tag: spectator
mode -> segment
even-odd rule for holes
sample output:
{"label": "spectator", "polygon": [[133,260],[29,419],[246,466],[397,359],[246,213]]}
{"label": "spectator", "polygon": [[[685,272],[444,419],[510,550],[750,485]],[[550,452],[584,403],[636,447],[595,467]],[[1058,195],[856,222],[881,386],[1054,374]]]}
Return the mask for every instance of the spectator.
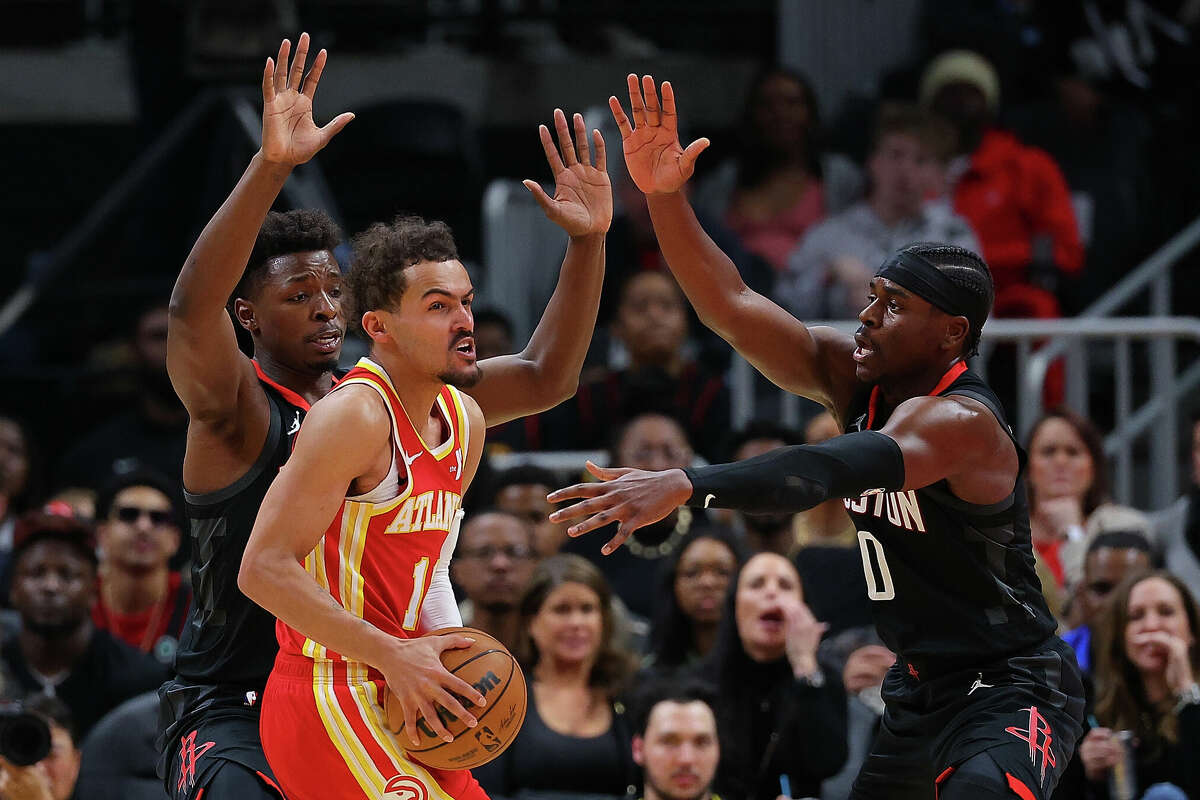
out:
{"label": "spectator", "polygon": [[150,653],[163,664],[171,667],[191,599],[191,589],[178,570],[171,570],[169,563],[181,545],[180,511],[173,502],[173,488],[165,478],[145,470],[115,477],[97,496],[98,540],[100,552],[98,598],[92,609],[92,623],[143,653]]}
{"label": "spectator", "polygon": [[509,796],[515,791],[624,795],[632,785],[631,742],[622,707],[616,700],[632,670],[632,657],[617,646],[610,603],[610,589],[599,571],[580,557],[560,553],[539,563],[520,604],[524,635],[519,653],[530,690],[525,722],[515,741],[498,759],[473,772],[489,795]]}
{"label": "spectator", "polygon": [[25,425],[13,417],[0,415],[0,576],[6,576],[13,546],[13,535],[16,521],[20,514],[28,510],[36,500],[36,488],[33,484],[34,458],[31,435]]}
{"label": "spectator", "polygon": [[[80,771],[81,755],[70,711],[59,699],[44,695],[36,695],[24,703],[24,710],[40,717],[49,727],[51,740],[49,754],[38,763],[21,768],[5,762],[0,766],[0,797],[4,800],[67,800],[75,796],[75,788]],[[85,800],[93,800],[88,795]]]}
{"label": "spectator", "polygon": [[693,668],[710,653],[714,644],[730,582],[745,559],[741,544],[721,529],[714,527],[698,532],[687,541],[660,574],[658,598],[655,603],[647,666],[656,674],[676,675],[685,668]]}
{"label": "spectator", "polygon": [[11,601],[21,620],[20,632],[0,645],[0,653],[17,685],[26,693],[41,693],[59,698],[69,707],[81,738],[107,712],[130,696],[156,688],[166,677],[167,670],[149,656],[140,653],[92,624],[89,611],[95,595],[97,565],[92,530],[86,523],[32,511],[19,520],[15,534]]}
{"label": "spectator", "polygon": [[999,81],[991,64],[974,52],[953,50],[936,57],[921,76],[920,102],[950,122],[956,130],[958,162],[950,167],[954,210],[968,220],[982,246],[982,254],[991,269],[995,284],[995,316],[1053,318],[1061,313],[1055,293],[1060,275],[1077,275],[1083,268],[1083,249],[1067,185],[1058,166],[1046,152],[1026,146],[1013,135],[998,128],[994,122],[999,102]]}
{"label": "spectator", "polygon": [[50,512],[74,517],[87,522],[94,522],[96,517],[96,508],[97,491],[84,487],[65,487],[57,490],[47,499],[44,509]]}
{"label": "spectator", "polygon": [[701,670],[718,689],[717,717],[722,757],[715,788],[721,796],[761,800],[774,800],[780,794],[781,776],[787,776],[793,797],[817,796],[822,779],[837,773],[847,756],[847,700],[839,676],[817,663],[817,647],[824,629],[805,604],[798,574],[787,559],[772,553],[759,553],[742,567],[728,596],[724,618],[715,647]]}
{"label": "spectator", "polygon": [[929,201],[943,194],[945,182],[944,169],[952,151],[954,135],[943,122],[914,107],[888,104],[879,111],[867,164],[871,185],[866,199],[820,223],[807,233],[796,250],[789,254],[786,271],[776,284],[775,298],[800,320],[854,319],[866,304],[869,280],[876,269],[894,252],[915,241],[936,241],[978,252],[980,247],[968,223],[943,200]]}
{"label": "spectator", "polygon": [[517,649],[521,625],[518,604],[529,580],[536,560],[533,529],[527,520],[509,512],[490,509],[471,514],[464,522],[450,568],[452,578],[465,594],[460,609],[463,624],[491,633],[511,651]]}
{"label": "spectator", "polygon": [[[873,619],[857,532],[841,499],[834,499],[797,515],[799,548],[794,551],[793,561],[800,575],[809,606],[817,618],[828,625],[831,636],[850,629],[873,625]],[[826,411],[811,419],[805,430],[805,442],[813,445],[841,434],[837,421]]]}
{"label": "spectator", "polygon": [[561,484],[551,471],[532,465],[523,465],[505,470],[494,477],[494,504],[496,508],[523,518],[533,525],[535,554],[539,558],[545,558],[558,552],[567,538],[566,533],[567,524],[550,522],[549,515],[556,508],[545,497]]}
{"label": "spectator", "polygon": [[474,311],[474,335],[478,360],[518,352],[514,341],[514,332],[512,322],[501,311],[491,308],[485,308]]}
{"label": "spectator", "polygon": [[1200,763],[1195,756],[1200,750],[1200,690],[1195,681],[1200,672],[1200,649],[1195,638],[1200,626],[1196,602],[1179,579],[1162,570],[1130,578],[1115,594],[1103,644],[1099,650],[1096,671],[1098,693],[1094,713],[1101,726],[1088,731],[1077,751],[1093,797],[1108,798],[1107,776],[1122,757],[1122,748],[1113,731],[1131,730],[1137,790],[1133,796],[1140,797],[1150,786],[1169,782],[1183,791],[1173,797],[1200,797]]}
{"label": "spectator", "polygon": [[1075,652],[1077,661],[1084,674],[1090,676],[1094,662],[1093,633],[1101,619],[1107,599],[1128,575],[1147,571],[1152,567],[1149,541],[1139,534],[1131,532],[1105,532],[1096,536],[1088,547],[1084,562],[1082,579],[1076,586],[1073,607],[1074,615],[1080,624],[1061,635]]}
{"label": "spectator", "polygon": [[[633,613],[644,619],[652,618],[656,587],[665,558],[674,553],[704,518],[703,511],[682,506],[659,522],[638,529],[612,555],[600,555],[596,539],[605,536],[605,530],[615,531],[614,525],[591,536],[568,540],[562,550],[584,556],[599,568],[615,593]],[[618,430],[610,463],[651,470],[683,468],[692,463],[693,453],[683,429],[674,418],[648,412],[634,418]]]}
{"label": "spectator", "polygon": [[[787,557],[796,549],[796,538],[794,528],[795,515],[790,513],[752,514],[730,511],[733,527],[743,535],[746,545],[751,552],[774,552]],[[740,461],[785,446],[803,444],[802,438],[797,432],[770,422],[758,421],[735,433],[731,442],[731,460]]]}
{"label": "spectator", "polygon": [[1191,445],[1191,485],[1186,493],[1168,508],[1155,515],[1153,519],[1167,569],[1181,578],[1195,597],[1200,595],[1200,410],[1192,414],[1190,427]]}
{"label": "spectator", "polygon": [[640,693],[635,713],[632,744],[633,761],[643,769],[643,800],[714,800],[712,786],[720,755],[719,739],[714,708],[715,698],[710,687],[700,682],[692,681],[680,684],[672,680],[652,684]]}
{"label": "spectator", "polygon": [[763,69],[751,82],[739,131],[742,136],[736,158],[718,167],[699,187],[695,205],[711,217],[722,220],[740,238],[747,249],[768,261],[778,273],[785,268],[787,255],[794,249],[807,230],[829,213],[835,213],[850,205],[860,195],[861,179],[857,169],[844,157],[823,154],[820,142],[820,121],[815,94],[806,78],[781,66]]}
{"label": "spectator", "polygon": [[155,772],[160,749],[155,745],[159,729],[157,692],[147,692],[126,701],[104,717],[94,728],[83,745],[83,767],[79,780],[79,800],[163,800],[163,782]]}
{"label": "spectator", "polygon": [[1137,511],[1110,503],[1107,461],[1100,434],[1091,421],[1068,409],[1058,408],[1047,413],[1034,427],[1030,435],[1028,484],[1031,529],[1035,551],[1045,561],[1060,588],[1073,588],[1082,575],[1083,558],[1092,537],[1101,530],[1117,528],[1142,530],[1148,538],[1151,534],[1150,521]]}
{"label": "spectator", "polygon": [[622,343],[629,360],[627,366],[581,385],[570,407],[574,413],[570,424],[574,449],[592,449],[607,446],[613,428],[639,414],[651,411],[673,416],[682,421],[691,440],[702,446],[702,451],[708,458],[727,432],[730,416],[730,396],[723,379],[686,357],[684,348],[688,332],[687,302],[673,278],[666,272],[641,272],[632,276],[623,287],[612,332]]}
{"label": "spectator", "polygon": [[130,408],[88,434],[61,459],[56,480],[59,485],[82,486],[98,489],[114,476],[142,469],[151,469],[168,477],[177,484],[182,485],[182,464],[187,424],[187,413],[176,395],[168,377],[166,365],[167,307],[163,302],[150,307],[138,317],[132,339],[132,349],[139,387],[129,401]]}

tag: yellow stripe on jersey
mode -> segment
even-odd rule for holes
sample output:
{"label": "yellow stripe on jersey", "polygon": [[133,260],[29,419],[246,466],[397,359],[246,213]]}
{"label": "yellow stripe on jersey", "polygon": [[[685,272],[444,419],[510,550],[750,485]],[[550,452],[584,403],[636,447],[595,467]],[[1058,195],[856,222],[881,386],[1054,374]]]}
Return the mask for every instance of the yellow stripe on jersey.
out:
{"label": "yellow stripe on jersey", "polygon": [[348,593],[343,597],[343,604],[355,617],[362,618],[364,614],[364,582],[361,570],[372,514],[372,504],[354,503],[357,508],[357,518],[349,548],[342,557],[350,559],[347,568],[350,576]]}
{"label": "yellow stripe on jersey", "polygon": [[462,394],[456,387],[449,387],[450,393],[453,399],[458,421],[458,436],[462,451],[463,464],[465,464],[468,452],[470,433],[470,422],[462,398]]}
{"label": "yellow stripe on jersey", "polygon": [[[394,385],[384,369],[379,365],[364,356],[356,366],[370,372],[382,381],[392,392],[396,401],[408,420],[412,429],[424,448],[432,454],[436,460],[440,460],[451,452],[458,437],[452,435],[436,449],[430,448],[425,442],[420,433],[420,429],[404,406]],[[454,429],[453,420],[440,393],[435,404],[442,410],[446,422]],[[370,383],[366,378],[358,378],[347,381],[342,381],[340,385],[357,381]]]}
{"label": "yellow stripe on jersey", "polygon": [[[315,548],[305,559],[304,565],[307,572],[312,575],[317,584],[328,592],[330,588],[326,571],[324,558],[325,546],[325,537],[322,536]],[[306,638],[302,647],[303,654],[314,659],[327,657],[326,647],[311,639]]]}
{"label": "yellow stripe on jersey", "polygon": [[436,407],[441,411],[443,418],[450,430],[450,434],[447,438],[436,450],[428,448],[435,459],[440,461],[453,452],[458,440],[457,430],[453,415],[447,405],[444,396],[439,393],[436,400]]}
{"label": "yellow stripe on jersey", "polygon": [[338,702],[334,688],[332,663],[327,661],[315,661],[314,666],[313,683],[316,706],[330,740],[367,797],[375,798],[383,795],[387,778],[382,775],[357,737]]}

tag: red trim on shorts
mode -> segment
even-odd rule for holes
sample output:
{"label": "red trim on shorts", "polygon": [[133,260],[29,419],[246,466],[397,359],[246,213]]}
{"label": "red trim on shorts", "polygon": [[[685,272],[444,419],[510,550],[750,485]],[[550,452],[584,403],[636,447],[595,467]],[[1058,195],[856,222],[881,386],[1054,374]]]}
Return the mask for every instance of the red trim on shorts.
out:
{"label": "red trim on shorts", "polygon": [[[273,779],[260,771],[254,771],[258,777],[276,791],[281,797],[285,797],[282,790]],[[198,796],[195,800],[201,800]]]}
{"label": "red trim on shorts", "polygon": [[1023,800],[1037,800],[1035,794],[1021,781],[1009,773],[1004,772],[1010,789]]}

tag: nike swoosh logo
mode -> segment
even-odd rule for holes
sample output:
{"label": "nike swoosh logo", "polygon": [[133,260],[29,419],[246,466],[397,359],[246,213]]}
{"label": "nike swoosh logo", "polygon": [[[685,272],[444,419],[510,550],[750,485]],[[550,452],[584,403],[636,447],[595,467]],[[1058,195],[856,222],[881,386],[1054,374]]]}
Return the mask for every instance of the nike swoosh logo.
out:
{"label": "nike swoosh logo", "polygon": [[715,494],[710,493],[706,495],[704,502],[703,508],[707,509],[712,501],[716,499]]}
{"label": "nike swoosh logo", "polygon": [[417,451],[411,457],[404,451],[403,447],[399,447],[401,456],[407,466],[410,466],[422,453],[422,451]]}

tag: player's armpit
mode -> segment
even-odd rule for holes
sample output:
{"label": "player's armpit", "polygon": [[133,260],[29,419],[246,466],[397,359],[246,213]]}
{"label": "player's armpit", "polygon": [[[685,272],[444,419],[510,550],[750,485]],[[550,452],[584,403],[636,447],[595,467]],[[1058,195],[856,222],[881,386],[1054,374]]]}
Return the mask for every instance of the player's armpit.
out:
{"label": "player's armpit", "polygon": [[975,400],[959,396],[927,396],[909,399],[899,405],[881,431],[896,441],[903,456],[905,476],[903,490],[918,489],[946,479],[953,493],[966,502],[984,505],[1001,501],[1013,491],[1019,468],[1019,462],[1014,444],[999,422],[987,407]]}

